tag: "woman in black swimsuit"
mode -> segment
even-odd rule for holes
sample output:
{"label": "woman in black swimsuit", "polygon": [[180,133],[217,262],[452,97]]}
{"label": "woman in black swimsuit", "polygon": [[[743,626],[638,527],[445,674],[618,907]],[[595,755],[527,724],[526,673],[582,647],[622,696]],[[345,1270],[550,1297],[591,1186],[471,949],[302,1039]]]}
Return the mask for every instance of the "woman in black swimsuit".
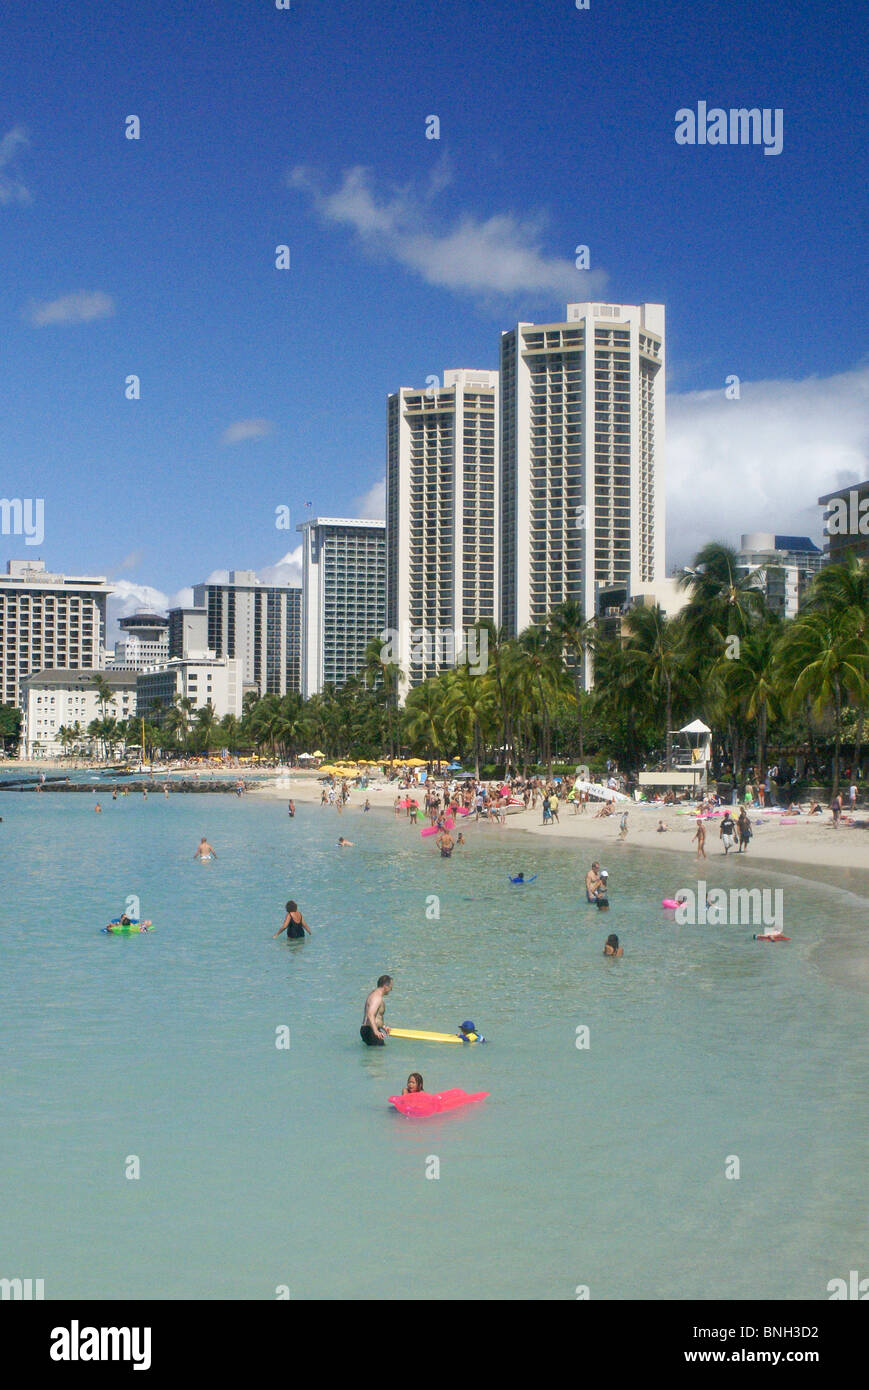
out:
{"label": "woman in black swimsuit", "polygon": [[284,922],[278,932],[274,934],[273,940],[286,930],[288,939],[301,939],[307,934],[312,936],[312,932],[294,901],[290,900],[286,904],[286,914]]}

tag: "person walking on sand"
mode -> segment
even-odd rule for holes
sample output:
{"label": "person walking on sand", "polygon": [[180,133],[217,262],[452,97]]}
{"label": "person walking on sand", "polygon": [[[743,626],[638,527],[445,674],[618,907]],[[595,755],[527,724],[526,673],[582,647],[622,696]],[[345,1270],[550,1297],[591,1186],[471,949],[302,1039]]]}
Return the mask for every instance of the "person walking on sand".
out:
{"label": "person walking on sand", "polygon": [[736,829],[738,840],[738,852],[741,853],[748,850],[750,840],[752,833],[749,818],[743,805],[740,811],[738,819],[736,823]]}
{"label": "person walking on sand", "polygon": [[838,830],[842,809],[842,798],[840,793],[836,794],[831,803],[831,809],[833,817],[833,828]]}
{"label": "person walking on sand", "polygon": [[628,831],[628,813],[626,810],[622,815],[620,821],[618,840],[625,841]]}
{"label": "person walking on sand", "polygon": [[849,796],[850,810],[852,814],[855,813],[858,794],[858,789],[856,784],[852,784],[849,789]]}
{"label": "person walking on sand", "polygon": [[697,859],[706,858],[705,845],[706,832],[702,820],[698,815],[695,834],[692,838],[692,843],[697,840]]}
{"label": "person walking on sand", "polygon": [[720,837],[724,850],[726,856],[733,844],[735,839],[735,826],[729,809],[723,816],[720,827]]}

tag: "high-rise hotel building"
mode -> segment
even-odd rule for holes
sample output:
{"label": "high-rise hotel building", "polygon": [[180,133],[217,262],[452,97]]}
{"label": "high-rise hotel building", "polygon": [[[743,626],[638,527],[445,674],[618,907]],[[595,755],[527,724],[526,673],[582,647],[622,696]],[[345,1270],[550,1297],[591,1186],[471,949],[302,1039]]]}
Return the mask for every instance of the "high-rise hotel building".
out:
{"label": "high-rise hotel building", "polygon": [[576,600],[587,618],[594,616],[596,586],[624,583],[632,594],[664,577],[664,550],[665,306],[582,303],[567,305],[566,321],[546,324],[521,323],[501,336],[501,622],[513,636],[531,624],[543,624],[557,603]]}
{"label": "high-rise hotel building", "polygon": [[0,575],[0,703],[20,705],[22,697],[22,680],[35,672],[48,670],[89,671],[103,668],[107,597],[112,592],[104,577],[73,577],[47,572],[42,561],[8,560],[6,575]]}
{"label": "high-rise hotel building", "polygon": [[385,624],[386,588],[386,543],[384,522],[375,520],[315,517],[296,527],[303,537],[301,688],[303,696],[308,699],[328,685],[339,688],[364,670],[366,650],[372,639],[380,636]]}
{"label": "high-rise hotel building", "polygon": [[398,635],[403,691],[437,674],[450,661],[451,652],[461,648],[465,633],[480,619],[498,620],[498,372],[462,369],[445,371],[443,386],[423,390],[403,388],[389,396],[386,492],[387,536],[387,627]]}
{"label": "high-rise hotel building", "polygon": [[253,571],[231,571],[227,581],[194,585],[194,607],[170,619],[170,655],[180,657],[192,640],[181,638],[186,626],[193,625],[204,609],[203,625],[207,627],[207,649],[217,656],[239,661],[244,686],[257,689],[260,695],[299,692],[301,677],[301,591],[298,587],[265,585],[260,582]]}

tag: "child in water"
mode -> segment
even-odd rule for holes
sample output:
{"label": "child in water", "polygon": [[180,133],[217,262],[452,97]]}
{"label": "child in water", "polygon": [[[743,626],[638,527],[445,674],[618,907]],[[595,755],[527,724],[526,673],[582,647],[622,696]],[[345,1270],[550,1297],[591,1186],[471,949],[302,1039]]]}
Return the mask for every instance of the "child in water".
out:
{"label": "child in water", "polygon": [[476,1042],[486,1042],[485,1038],[477,1033],[474,1023],[470,1020],[466,1020],[459,1026],[458,1035],[463,1042],[473,1043]]}
{"label": "child in water", "polygon": [[609,957],[622,957],[624,954],[623,948],[619,944],[619,940],[617,934],[610,934],[604,947],[603,954]]}
{"label": "child in water", "polygon": [[409,1075],[406,1086],[402,1089],[402,1095],[415,1094],[420,1093],[424,1091],[424,1085],[423,1078],[420,1073],[416,1072]]}

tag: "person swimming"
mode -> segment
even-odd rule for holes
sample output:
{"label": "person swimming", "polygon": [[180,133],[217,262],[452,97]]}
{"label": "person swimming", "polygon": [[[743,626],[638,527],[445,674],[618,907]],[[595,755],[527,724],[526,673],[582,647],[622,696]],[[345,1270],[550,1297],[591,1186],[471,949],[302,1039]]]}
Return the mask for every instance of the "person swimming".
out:
{"label": "person swimming", "polygon": [[524,872],[520,871],[517,875],[509,877],[512,884],[523,884],[525,881],[524,876]]}
{"label": "person swimming", "polygon": [[343,837],[339,837],[337,843],[337,847],[343,848],[348,847],[354,847],[354,842],[351,842]]}
{"label": "person swimming", "polygon": [[285,905],[286,916],[282,927],[274,934],[273,940],[286,930],[288,939],[302,939],[306,933],[310,936],[312,932],[298,908],[296,901],[290,900]]}
{"label": "person swimming", "polygon": [[623,947],[620,946],[617,934],[610,934],[603,949],[603,954],[608,957],[622,957],[624,954]]}
{"label": "person swimming", "polygon": [[487,1040],[476,1032],[474,1023],[470,1020],[467,1020],[458,1026],[457,1035],[461,1038],[463,1042],[474,1043],[478,1042],[483,1043]]}
{"label": "person swimming", "polygon": [[418,1072],[414,1072],[409,1075],[406,1086],[402,1089],[402,1095],[422,1093],[424,1090],[424,1083],[422,1075]]}

